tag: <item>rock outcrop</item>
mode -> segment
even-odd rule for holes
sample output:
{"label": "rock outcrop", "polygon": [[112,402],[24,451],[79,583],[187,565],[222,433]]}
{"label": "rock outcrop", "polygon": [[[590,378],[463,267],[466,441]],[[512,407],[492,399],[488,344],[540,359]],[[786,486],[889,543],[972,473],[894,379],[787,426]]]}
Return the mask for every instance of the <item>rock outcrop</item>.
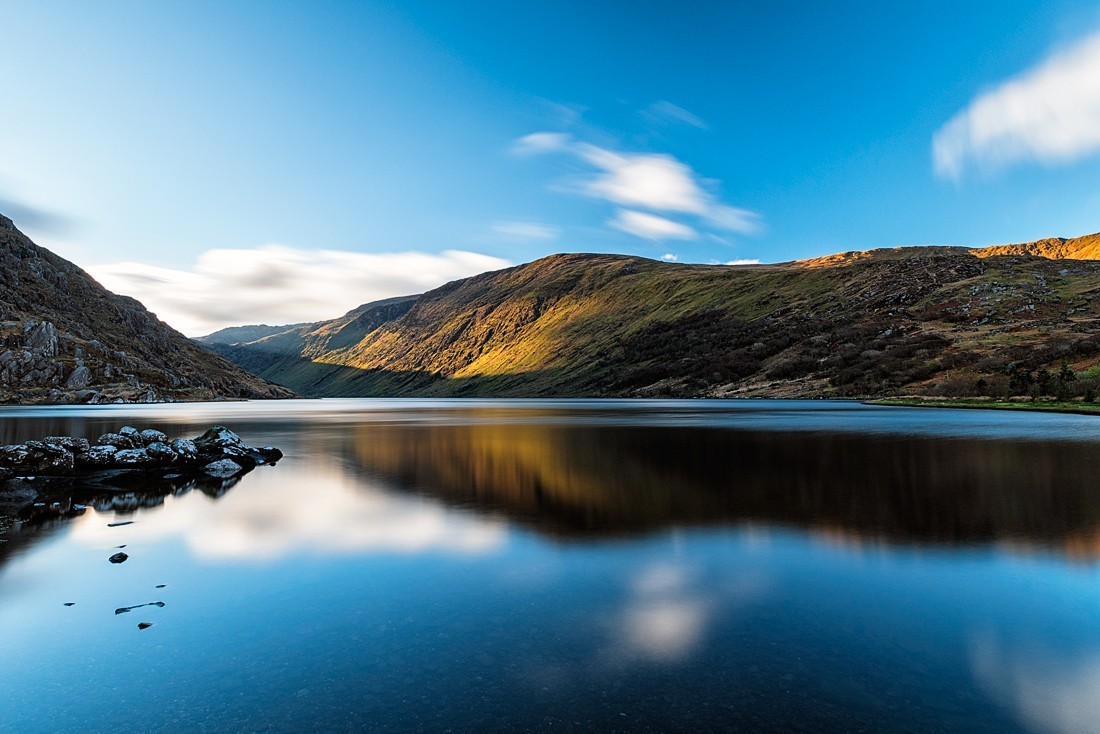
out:
{"label": "rock outcrop", "polygon": [[179,438],[170,442],[164,433],[152,429],[140,430],[127,426],[116,432],[105,433],[92,442],[84,438],[70,437],[49,437],[14,445],[0,446],[0,479],[23,478],[29,476],[53,478],[70,477],[99,482],[130,472],[178,476],[204,474],[223,479],[234,477],[263,464],[274,465],[283,455],[274,447],[255,447],[245,444],[239,436],[224,426],[215,426],[194,439]]}
{"label": "rock outcrop", "polygon": [[110,293],[79,267],[34,244],[0,214],[0,402],[107,403],[293,397],[293,392],[254,376],[190,340],[161,321],[134,299]]}

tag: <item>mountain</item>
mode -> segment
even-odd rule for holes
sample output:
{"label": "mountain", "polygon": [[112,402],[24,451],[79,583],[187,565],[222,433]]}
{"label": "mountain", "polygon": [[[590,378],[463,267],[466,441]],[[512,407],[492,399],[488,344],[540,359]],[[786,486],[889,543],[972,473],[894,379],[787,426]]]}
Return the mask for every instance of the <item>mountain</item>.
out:
{"label": "mountain", "polygon": [[879,396],[898,394],[950,395],[1088,392],[1100,371],[1100,343],[1100,262],[1091,260],[1100,235],[972,250],[960,247],[913,247],[852,252],[774,265],[718,266],[665,263],[636,257],[586,254],[556,255],[523,265],[453,282],[411,300],[364,306],[335,321],[312,324],[223,349],[223,353],[252,371],[308,395],[479,396]]}
{"label": "mountain", "polygon": [[79,267],[34,244],[7,218],[0,215],[0,402],[100,402],[291,397],[293,392],[249,374],[231,362],[194,343],[158,319],[134,299],[110,293]]}
{"label": "mountain", "polygon": [[304,323],[291,325],[273,326],[264,324],[237,326],[233,327],[226,327],[196,340],[208,345],[215,344],[235,344],[252,342],[268,336],[307,325]]}
{"label": "mountain", "polygon": [[1051,238],[1023,244],[995,246],[974,250],[980,257],[989,257],[1003,255],[1029,255],[1051,259],[1090,260],[1100,260],[1100,234],[1093,234],[1071,239]]}

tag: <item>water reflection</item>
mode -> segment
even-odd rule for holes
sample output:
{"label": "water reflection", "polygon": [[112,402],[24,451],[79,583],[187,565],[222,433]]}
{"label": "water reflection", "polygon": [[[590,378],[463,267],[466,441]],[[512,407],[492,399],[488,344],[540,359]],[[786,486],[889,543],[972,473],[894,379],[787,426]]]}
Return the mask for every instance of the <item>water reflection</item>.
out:
{"label": "water reflection", "polygon": [[[563,540],[627,536],[680,526],[726,525],[785,526],[808,529],[827,544],[912,543],[948,545],[997,543],[1021,553],[1042,549],[1088,559],[1100,553],[1100,493],[1094,492],[1094,478],[1100,475],[1100,454],[1089,442],[859,434],[839,431],[785,431],[634,424],[628,414],[617,422],[562,424],[559,408],[548,409],[545,424],[528,405],[511,411],[501,406],[453,412],[453,419],[337,421],[325,410],[321,421],[272,422],[267,415],[249,415],[236,425],[260,439],[286,447],[295,455],[264,479],[265,502],[257,504],[251,497],[223,503],[216,513],[198,504],[179,505],[170,516],[176,533],[187,527],[190,547],[233,556],[274,557],[309,547],[314,552],[355,552],[379,547],[482,549],[498,544],[505,521],[518,523]],[[84,486],[52,493],[46,507],[20,510],[25,521],[33,514],[38,524],[67,516],[75,502],[124,513],[155,506],[194,487],[161,485],[118,488]],[[0,440],[21,440],[46,433],[88,435],[118,427],[118,419],[79,414],[0,422]],[[165,409],[150,424],[173,435],[193,433],[204,425],[186,412],[184,422]],[[225,494],[233,483],[206,484],[198,488],[213,498]],[[476,514],[457,516],[447,505]],[[464,527],[450,527],[464,517]]]}
{"label": "water reflection", "polygon": [[1048,547],[1091,558],[1100,547],[1100,493],[1095,492],[1095,477],[1100,476],[1100,455],[1091,444],[1076,442],[1035,442],[807,433],[617,426],[501,425],[425,426],[360,424],[344,434],[342,448],[367,477],[459,505],[495,510],[542,531],[565,537],[628,534],[678,525],[739,523],[778,524],[810,528],[837,542],[872,539],[960,544],[997,541],[1024,547]]}
{"label": "water reflection", "polygon": [[[718,413],[714,425],[692,425],[702,412],[689,405],[673,417],[600,403],[571,423],[564,407],[508,406],[337,411],[318,403],[316,416],[297,406],[282,416],[251,406],[141,408],[141,416],[84,412],[8,421],[6,441],[59,432],[93,435],[128,421],[187,436],[220,419],[253,443],[278,445],[287,455],[276,467],[260,467],[233,486],[202,491],[140,487],[64,495],[0,539],[0,650],[0,706],[12,731],[518,731],[1019,731],[1084,732],[1100,717],[1100,565],[1094,563],[1100,518],[1091,483],[1100,471],[1093,442],[1008,438],[977,414],[973,431],[962,430],[966,413],[949,415],[950,430],[888,431],[846,431],[859,412],[822,410],[808,430],[770,430]],[[107,562],[120,544],[131,557],[121,566]],[[1082,435],[1097,424],[1065,422]],[[816,408],[796,405],[780,421]]]}

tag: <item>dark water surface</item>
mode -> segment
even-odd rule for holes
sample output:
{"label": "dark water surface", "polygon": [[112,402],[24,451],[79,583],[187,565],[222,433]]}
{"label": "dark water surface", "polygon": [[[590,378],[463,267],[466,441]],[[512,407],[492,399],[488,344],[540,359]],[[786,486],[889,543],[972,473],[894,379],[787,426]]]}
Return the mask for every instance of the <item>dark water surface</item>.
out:
{"label": "dark water surface", "polygon": [[[98,493],[73,498],[92,507],[76,517],[37,517],[0,534],[0,732],[286,731],[819,731],[1100,732],[1100,417],[873,407],[853,403],[774,401],[431,401],[329,400],[265,403],[0,409],[0,444],[60,433],[93,437],[127,423],[188,436],[220,421],[251,443],[279,445],[287,458],[221,491]],[[130,558],[123,564],[107,562],[121,544]]]}

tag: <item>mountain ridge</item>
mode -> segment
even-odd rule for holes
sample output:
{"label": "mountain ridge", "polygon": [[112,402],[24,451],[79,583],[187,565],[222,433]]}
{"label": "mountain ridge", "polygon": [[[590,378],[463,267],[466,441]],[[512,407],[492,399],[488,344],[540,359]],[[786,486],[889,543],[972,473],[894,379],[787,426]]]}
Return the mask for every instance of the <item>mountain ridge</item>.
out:
{"label": "mountain ridge", "polygon": [[[787,263],[724,266],[666,263],[627,255],[563,254],[449,283],[403,303],[399,312],[381,313],[365,303],[362,312],[373,317],[356,325],[344,317],[234,346],[222,352],[247,368],[308,395],[491,396],[776,396],[803,397],[1008,392],[1013,370],[1057,370],[1065,360],[1085,372],[1100,360],[1100,264],[1087,258],[1098,235],[983,248],[932,246],[854,251]],[[343,334],[339,343],[324,338],[334,330]],[[1033,253],[1059,254],[1059,261]]]}

